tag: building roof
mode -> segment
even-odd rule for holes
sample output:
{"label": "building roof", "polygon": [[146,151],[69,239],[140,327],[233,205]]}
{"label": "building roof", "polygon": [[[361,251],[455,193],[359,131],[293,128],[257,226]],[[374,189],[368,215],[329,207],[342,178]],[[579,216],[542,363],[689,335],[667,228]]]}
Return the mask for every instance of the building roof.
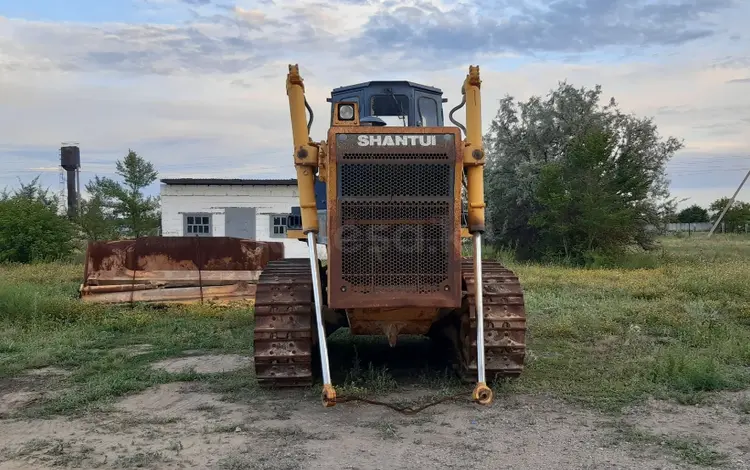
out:
{"label": "building roof", "polygon": [[159,180],[163,183],[169,185],[229,185],[252,186],[297,186],[297,179],[232,179],[210,178],[166,178]]}

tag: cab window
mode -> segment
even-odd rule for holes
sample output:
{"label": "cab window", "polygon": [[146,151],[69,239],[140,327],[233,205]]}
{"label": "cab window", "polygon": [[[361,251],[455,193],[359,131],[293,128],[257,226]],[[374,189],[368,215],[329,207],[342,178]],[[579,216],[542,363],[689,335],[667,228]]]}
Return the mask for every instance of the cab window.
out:
{"label": "cab window", "polygon": [[375,95],[371,97],[370,104],[370,115],[377,117],[385,121],[387,126],[408,126],[409,106],[409,99],[407,95],[386,94],[381,95]]}
{"label": "cab window", "polygon": [[418,111],[418,126],[423,127],[433,127],[438,126],[438,110],[436,101],[433,98],[421,97],[418,100],[417,113]]}

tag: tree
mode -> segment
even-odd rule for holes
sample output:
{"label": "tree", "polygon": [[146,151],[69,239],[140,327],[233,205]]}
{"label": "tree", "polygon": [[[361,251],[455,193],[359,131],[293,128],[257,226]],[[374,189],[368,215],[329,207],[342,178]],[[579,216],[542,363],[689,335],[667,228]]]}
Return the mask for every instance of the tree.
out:
{"label": "tree", "polygon": [[677,222],[682,223],[704,223],[709,222],[709,215],[707,210],[697,205],[693,205],[689,207],[684,209],[677,214]]}
{"label": "tree", "polygon": [[[24,183],[19,179],[20,187],[14,193],[12,198],[39,202],[41,204],[50,208],[57,208],[59,203],[59,198],[55,193],[50,194],[48,188],[47,190],[42,188],[39,182],[39,176],[37,176],[29,183]],[[0,197],[1,199],[6,200],[11,198],[10,194],[5,190]]]}
{"label": "tree", "polygon": [[29,184],[21,184],[21,188],[10,194],[7,190],[0,194],[0,263],[11,262],[25,263],[63,259],[70,255],[75,247],[74,239],[75,231],[72,223],[57,211],[57,197],[48,193],[38,185],[38,177]]}
{"label": "tree", "polygon": [[118,225],[114,217],[105,210],[101,195],[97,194],[87,199],[81,199],[81,208],[80,213],[76,221],[80,229],[88,240],[101,240],[116,239],[118,236]]}
{"label": "tree", "polygon": [[[90,220],[95,221],[95,226],[100,227],[102,220],[112,220],[117,233],[129,237],[138,237],[157,234],[160,222],[159,207],[159,201],[157,197],[143,195],[142,190],[157,180],[158,174],[151,163],[145,160],[130,149],[125,159],[116,161],[116,172],[124,181],[124,185],[109,178],[96,176],[94,180],[87,185],[86,189],[92,196],[88,204]],[[99,213],[103,214],[100,219]]]}
{"label": "tree", "polygon": [[564,258],[573,262],[583,262],[589,254],[596,252],[617,252],[634,243],[646,249],[654,247],[654,234],[648,226],[657,226],[674,210],[675,202],[670,199],[664,167],[671,156],[683,146],[676,138],[660,139],[655,125],[650,120],[620,113],[613,98],[607,106],[600,106],[601,86],[588,90],[561,83],[546,98],[532,97],[525,103],[514,103],[512,97],[505,97],[484,139],[487,157],[486,172],[488,235],[494,244],[513,247],[519,257],[530,259]]}
{"label": "tree", "polygon": [[[746,224],[750,224],[750,203],[735,200],[731,207],[727,211],[722,220],[727,232],[744,231]],[[729,202],[731,198],[723,197],[712,202],[709,207],[711,213],[710,222],[715,223],[721,213]]]}

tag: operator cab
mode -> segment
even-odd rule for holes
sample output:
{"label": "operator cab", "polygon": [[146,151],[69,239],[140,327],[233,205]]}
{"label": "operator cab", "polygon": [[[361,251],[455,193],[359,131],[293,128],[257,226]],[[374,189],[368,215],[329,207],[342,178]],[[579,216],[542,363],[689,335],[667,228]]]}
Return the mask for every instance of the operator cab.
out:
{"label": "operator cab", "polygon": [[444,125],[442,102],[448,102],[442,97],[443,91],[437,88],[406,81],[372,81],[333,89],[327,101],[331,103],[331,126],[334,122],[335,104],[341,102],[357,102],[359,109],[360,124],[368,126],[429,127],[439,127]]}

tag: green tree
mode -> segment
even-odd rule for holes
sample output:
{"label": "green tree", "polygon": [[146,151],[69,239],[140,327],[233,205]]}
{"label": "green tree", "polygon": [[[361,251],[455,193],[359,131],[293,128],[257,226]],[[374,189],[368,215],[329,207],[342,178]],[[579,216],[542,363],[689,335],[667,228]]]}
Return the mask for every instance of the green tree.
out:
{"label": "green tree", "polygon": [[57,206],[58,198],[39,186],[37,177],[29,184],[24,184],[12,194],[7,191],[0,194],[0,263],[9,262],[25,263],[63,259],[70,256],[75,247],[75,230],[73,224],[64,216],[58,213]]}
{"label": "green tree", "polygon": [[503,100],[484,140],[487,154],[486,179],[488,237],[494,244],[513,247],[520,258],[537,259],[564,257],[573,262],[583,262],[591,252],[616,252],[635,244],[647,249],[654,247],[655,233],[648,227],[657,226],[674,210],[675,203],[669,196],[664,167],[671,156],[683,146],[676,138],[660,139],[653,121],[621,113],[613,99],[605,106],[600,105],[601,86],[590,90],[561,83],[544,99],[534,96],[524,103],[515,103],[510,96]]}
{"label": "green tree", "polygon": [[[101,226],[101,220],[112,220],[115,232],[127,237],[138,237],[158,234],[158,230],[160,222],[159,201],[157,197],[145,196],[142,191],[156,180],[158,175],[153,165],[130,149],[125,159],[116,161],[116,172],[125,182],[121,183],[106,177],[101,178],[97,176],[85,187],[92,197],[89,203],[89,214],[96,222],[95,226]],[[97,214],[102,214],[100,219]]]}
{"label": "green tree", "polygon": [[[744,231],[746,224],[750,224],[750,203],[735,200],[731,207],[727,211],[722,220],[727,232]],[[731,198],[723,197],[712,202],[709,207],[711,213],[710,222],[715,223],[721,213],[729,202]]]}
{"label": "green tree", "polygon": [[704,208],[698,205],[693,205],[684,209],[677,214],[677,221],[680,223],[702,223],[709,222],[709,216],[708,211]]}
{"label": "green tree", "polygon": [[76,221],[80,230],[88,240],[106,240],[118,238],[118,224],[111,212],[106,210],[103,203],[101,195],[94,195],[87,199],[81,199],[81,207],[80,214]]}

